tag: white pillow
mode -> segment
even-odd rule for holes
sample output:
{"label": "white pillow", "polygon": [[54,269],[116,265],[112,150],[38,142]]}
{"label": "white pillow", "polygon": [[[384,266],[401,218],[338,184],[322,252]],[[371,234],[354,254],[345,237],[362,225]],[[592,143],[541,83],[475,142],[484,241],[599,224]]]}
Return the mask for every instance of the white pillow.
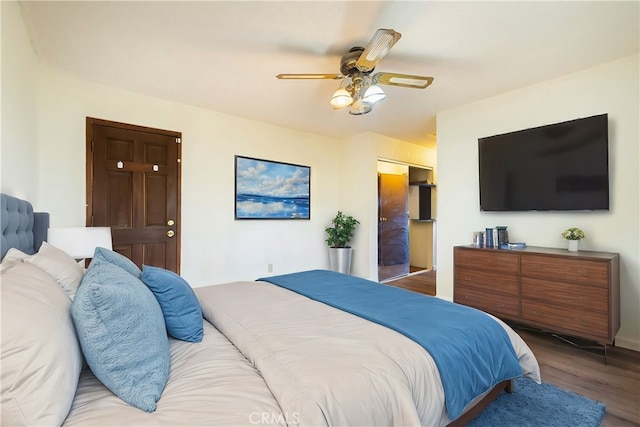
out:
{"label": "white pillow", "polygon": [[83,277],[84,272],[81,266],[72,257],[62,250],[55,247],[45,242],[43,242],[38,252],[34,255],[27,258],[26,261],[35,265],[46,272],[55,279],[65,292],[72,298],[75,293]]}
{"label": "white pillow", "polygon": [[22,262],[31,256],[15,248],[10,248],[6,253],[0,264],[0,272],[7,270],[16,264]]}
{"label": "white pillow", "polygon": [[39,268],[27,262],[21,262],[0,274],[2,298],[2,332],[0,336],[0,360],[1,414],[0,425],[22,426],[31,425],[61,425],[69,412],[75,393],[83,361],[81,352],[70,313],[71,300],[51,276]]}

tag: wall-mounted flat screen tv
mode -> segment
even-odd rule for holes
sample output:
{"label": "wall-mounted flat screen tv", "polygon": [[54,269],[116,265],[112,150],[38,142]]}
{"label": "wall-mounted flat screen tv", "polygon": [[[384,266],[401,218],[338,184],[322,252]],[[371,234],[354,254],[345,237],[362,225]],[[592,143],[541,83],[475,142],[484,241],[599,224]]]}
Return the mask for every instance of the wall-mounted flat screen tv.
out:
{"label": "wall-mounted flat screen tv", "polygon": [[478,139],[480,210],[485,211],[556,211],[579,210],[609,210],[608,123],[607,114],[592,116]]}

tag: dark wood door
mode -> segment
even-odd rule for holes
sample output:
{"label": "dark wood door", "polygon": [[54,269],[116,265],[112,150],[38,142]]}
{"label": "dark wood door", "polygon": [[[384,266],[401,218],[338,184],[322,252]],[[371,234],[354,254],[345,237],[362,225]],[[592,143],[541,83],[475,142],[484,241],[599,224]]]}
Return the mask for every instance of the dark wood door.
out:
{"label": "dark wood door", "polygon": [[87,226],[111,226],[114,250],[128,257],[140,267],[144,264],[161,267],[179,273],[180,267],[180,221],[181,133],[137,126],[91,118],[87,118]]}
{"label": "dark wood door", "polygon": [[406,275],[409,273],[409,246],[408,223],[408,175],[387,174],[379,173],[379,187],[378,260],[379,269],[378,280],[384,280],[391,277]]}

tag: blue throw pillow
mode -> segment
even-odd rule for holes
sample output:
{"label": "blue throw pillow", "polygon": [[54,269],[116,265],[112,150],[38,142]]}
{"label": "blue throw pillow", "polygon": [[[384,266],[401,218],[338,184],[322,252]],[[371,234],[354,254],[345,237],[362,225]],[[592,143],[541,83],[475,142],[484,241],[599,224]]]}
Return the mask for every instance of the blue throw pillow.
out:
{"label": "blue throw pillow", "polygon": [[153,412],[168,380],[170,361],[168,338],[161,309],[154,295],[141,281],[122,269],[112,264],[94,259],[87,270],[71,306],[71,312],[80,344],[87,363],[97,378],[116,395],[129,404],[147,412]]}
{"label": "blue throw pillow", "polygon": [[141,274],[141,271],[135,263],[128,258],[123,255],[111,250],[101,247],[97,247],[94,252],[93,260],[104,261],[117,266],[123,269],[131,274],[137,278],[140,278]]}
{"label": "blue throw pillow", "polygon": [[143,265],[141,279],[154,294],[162,310],[169,335],[177,339],[189,342],[201,342],[203,335],[203,321],[201,309],[199,302],[191,287],[184,279],[174,272],[158,267]]}

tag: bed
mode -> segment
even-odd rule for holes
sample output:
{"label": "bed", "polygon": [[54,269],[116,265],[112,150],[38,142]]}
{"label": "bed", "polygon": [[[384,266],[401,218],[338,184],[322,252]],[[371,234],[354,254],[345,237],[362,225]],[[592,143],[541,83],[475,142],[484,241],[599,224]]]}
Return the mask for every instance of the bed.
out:
{"label": "bed", "polygon": [[[2,199],[2,379],[2,425],[206,425],[217,426],[286,425],[422,425],[427,426],[464,425],[517,376],[526,376],[540,383],[539,365],[530,349],[510,327],[486,313],[462,307],[462,316],[476,316],[464,326],[443,320],[448,312],[459,318],[459,305],[378,283],[321,269],[192,289],[180,276],[147,265],[140,269],[118,254],[99,247],[86,270],[45,242],[48,215],[35,213],[28,202],[3,194]],[[490,344],[477,344],[469,335],[486,335]],[[477,355],[471,355],[474,346],[481,348]]]}

